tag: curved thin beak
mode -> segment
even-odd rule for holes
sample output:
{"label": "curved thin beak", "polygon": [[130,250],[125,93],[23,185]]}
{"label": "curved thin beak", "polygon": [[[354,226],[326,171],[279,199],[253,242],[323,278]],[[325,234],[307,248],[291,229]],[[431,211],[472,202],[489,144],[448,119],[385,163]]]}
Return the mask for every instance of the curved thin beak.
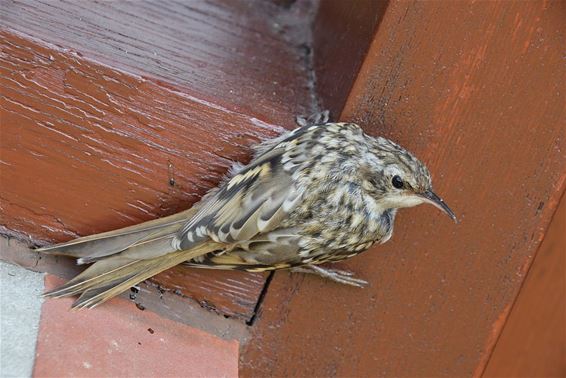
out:
{"label": "curved thin beak", "polygon": [[428,190],[419,195],[427,202],[431,204],[441,210],[445,213],[457,224],[457,218],[453,212],[444,201],[431,190]]}

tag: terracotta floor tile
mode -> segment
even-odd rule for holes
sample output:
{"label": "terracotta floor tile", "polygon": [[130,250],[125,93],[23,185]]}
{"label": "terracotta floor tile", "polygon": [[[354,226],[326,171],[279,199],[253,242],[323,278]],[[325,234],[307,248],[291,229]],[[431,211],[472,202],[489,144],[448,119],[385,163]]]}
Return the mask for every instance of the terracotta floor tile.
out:
{"label": "terracotta floor tile", "polygon": [[[162,318],[151,312],[138,310],[132,303],[122,299],[115,299],[92,310],[73,311],[69,309],[74,299],[62,299],[46,300],[43,305],[38,338],[34,371],[34,377],[60,377],[71,376],[90,377],[113,376],[206,377],[236,377],[238,373],[238,342],[224,340],[194,328]],[[56,277],[47,274],[45,284],[47,290],[58,285],[62,282]]]}

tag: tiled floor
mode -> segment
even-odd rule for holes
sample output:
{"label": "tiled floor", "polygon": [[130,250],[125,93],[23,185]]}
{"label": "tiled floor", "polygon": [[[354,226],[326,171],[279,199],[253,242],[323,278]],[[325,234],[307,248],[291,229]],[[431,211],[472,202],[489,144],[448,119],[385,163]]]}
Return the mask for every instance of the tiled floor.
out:
{"label": "tiled floor", "polygon": [[64,282],[54,276],[31,272],[19,267],[1,262],[1,355],[0,376],[5,377],[66,377],[70,376],[93,377],[107,376],[112,377],[145,376],[174,377],[236,377],[238,373],[238,340],[224,340],[200,330],[159,316],[149,311],[141,311],[131,302],[118,298],[92,310],[70,311],[71,299],[41,300],[40,294],[44,289],[44,276],[46,290]]}

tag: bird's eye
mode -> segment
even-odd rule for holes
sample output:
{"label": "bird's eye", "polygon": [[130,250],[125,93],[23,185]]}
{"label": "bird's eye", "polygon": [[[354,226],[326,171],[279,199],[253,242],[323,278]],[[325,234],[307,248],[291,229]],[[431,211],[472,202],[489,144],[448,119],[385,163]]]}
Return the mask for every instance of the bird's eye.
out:
{"label": "bird's eye", "polygon": [[400,176],[396,175],[392,177],[392,184],[395,188],[400,189],[402,189],[404,186],[404,184]]}

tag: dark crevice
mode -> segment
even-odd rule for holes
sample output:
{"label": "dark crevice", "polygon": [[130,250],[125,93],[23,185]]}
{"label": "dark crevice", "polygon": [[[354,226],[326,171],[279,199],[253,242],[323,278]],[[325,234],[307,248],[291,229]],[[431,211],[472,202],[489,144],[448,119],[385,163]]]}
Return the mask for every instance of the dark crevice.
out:
{"label": "dark crevice", "polygon": [[254,308],[253,313],[251,317],[246,323],[248,326],[253,326],[258,316],[259,311],[263,302],[265,296],[267,292],[275,273],[273,270],[271,273],[270,271],[268,278],[267,278],[260,294],[257,302]]}
{"label": "dark crevice", "polygon": [[319,1],[313,0],[310,3],[309,12],[307,12],[306,21],[307,25],[304,29],[305,34],[304,41],[301,46],[305,70],[307,75],[307,82],[310,104],[310,109],[311,115],[322,111],[317,91],[317,81],[315,68],[314,53],[315,53],[314,44],[313,27],[319,7]]}
{"label": "dark crevice", "polygon": [[310,110],[311,114],[319,113],[322,111],[317,93],[316,74],[314,68],[314,50],[312,44],[312,38],[311,43],[303,45],[303,51],[307,75],[308,75],[307,82],[309,92],[310,102]]}
{"label": "dark crevice", "polygon": [[308,116],[321,112],[319,99],[317,95],[317,89],[316,76],[314,66],[314,47],[313,26],[318,12],[320,0],[314,0],[296,1],[294,0],[274,0],[275,3],[280,6],[280,10],[277,14],[275,20],[276,30],[281,34],[282,38],[295,48],[302,67],[302,73],[304,73],[306,81],[305,85],[309,96],[305,100],[309,103],[303,104],[301,112],[306,110],[307,114],[294,114],[308,117]]}

